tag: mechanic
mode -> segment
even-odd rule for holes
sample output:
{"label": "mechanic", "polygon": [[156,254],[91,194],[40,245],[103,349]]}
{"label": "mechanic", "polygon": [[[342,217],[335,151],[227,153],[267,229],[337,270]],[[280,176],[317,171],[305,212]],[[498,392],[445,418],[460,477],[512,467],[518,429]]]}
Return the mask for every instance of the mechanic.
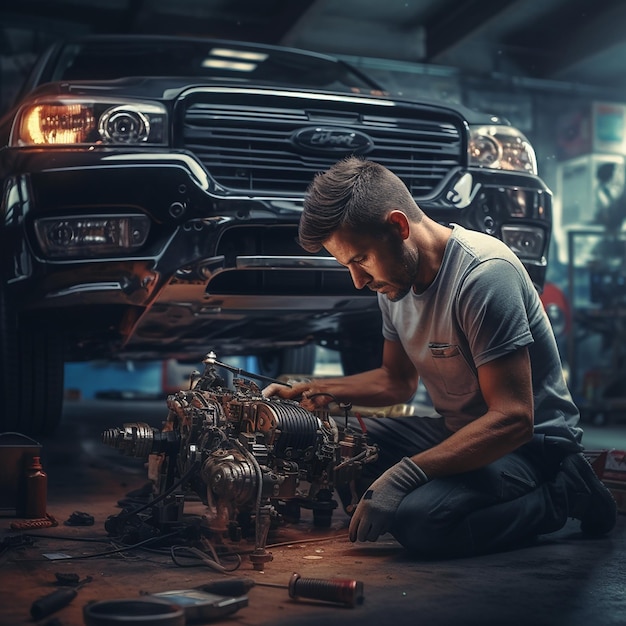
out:
{"label": "mechanic", "polygon": [[[292,387],[271,383],[262,394],[298,400],[309,411],[335,401],[375,407],[411,401],[420,377],[440,418],[418,416],[365,418],[369,441],[381,447],[378,460],[364,468],[371,472],[353,504],[349,530],[350,541],[374,541],[388,531],[413,555],[436,557],[466,556],[514,548],[562,528],[569,518],[579,519],[582,534],[601,537],[613,529],[617,516],[616,503],[583,454],[579,413],[566,386],[554,334],[531,279],[515,254],[499,239],[455,225],[445,227],[429,218],[417,205],[402,181],[382,165],[352,156],[317,175],[309,187],[299,226],[299,245],[312,253],[324,248],[350,271],[355,287],[376,290],[383,320],[384,344],[382,362],[379,368],[354,375],[297,382]],[[347,512],[352,507],[342,496]]]}

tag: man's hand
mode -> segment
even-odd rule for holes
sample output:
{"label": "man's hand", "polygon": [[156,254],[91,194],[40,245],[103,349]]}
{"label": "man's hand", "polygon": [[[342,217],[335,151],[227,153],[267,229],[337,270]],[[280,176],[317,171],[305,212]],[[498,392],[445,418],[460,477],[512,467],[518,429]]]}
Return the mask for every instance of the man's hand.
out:
{"label": "man's hand", "polygon": [[350,541],[376,541],[380,535],[388,531],[391,526],[396,512],[401,502],[406,495],[429,480],[424,471],[408,457],[404,457],[401,461],[391,467],[375,480],[362,497],[352,517],[349,528],[349,535]]}
{"label": "man's hand", "polygon": [[323,392],[318,383],[314,380],[306,380],[308,381],[297,382],[287,386],[276,383],[272,383],[262,390],[262,396],[267,397],[277,396],[284,399],[290,399],[299,400],[300,405],[304,408],[311,411],[327,406],[332,399],[332,396]]}
{"label": "man's hand", "polygon": [[306,383],[299,383],[291,385],[285,385],[278,383],[271,383],[262,390],[262,395],[267,398],[276,396],[285,399],[296,399],[302,396],[303,392],[310,386]]}

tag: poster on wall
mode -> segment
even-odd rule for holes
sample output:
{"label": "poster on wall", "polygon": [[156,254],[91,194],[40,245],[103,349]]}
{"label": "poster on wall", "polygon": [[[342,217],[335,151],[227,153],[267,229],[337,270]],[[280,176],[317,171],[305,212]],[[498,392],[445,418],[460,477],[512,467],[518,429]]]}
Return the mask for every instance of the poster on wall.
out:
{"label": "poster on wall", "polygon": [[585,105],[580,105],[564,112],[557,120],[556,128],[557,132],[557,157],[562,160],[589,154],[603,154],[622,155],[626,154],[626,105],[620,103],[600,102],[592,102]]}
{"label": "poster on wall", "polygon": [[593,151],[599,153],[622,154],[626,153],[626,141],[625,126],[626,106],[622,104],[606,103],[598,102],[593,104],[593,136],[594,142]]}

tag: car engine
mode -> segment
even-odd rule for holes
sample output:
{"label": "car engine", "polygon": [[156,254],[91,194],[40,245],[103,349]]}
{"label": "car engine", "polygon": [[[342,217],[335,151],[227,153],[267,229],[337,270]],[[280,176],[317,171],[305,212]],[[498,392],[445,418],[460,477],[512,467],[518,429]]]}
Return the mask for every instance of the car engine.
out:
{"label": "car engine", "polygon": [[[214,535],[236,541],[254,536],[255,547],[249,557],[255,569],[261,569],[273,557],[266,547],[269,528],[282,519],[299,519],[300,507],[312,509],[314,526],[329,526],[337,502],[332,498],[335,488],[342,486],[354,488],[354,482],[360,475],[363,465],[377,459],[378,448],[367,443],[366,432],[352,430],[348,425],[349,405],[340,405],[345,412],[345,424],[340,427],[327,409],[310,412],[294,401],[263,397],[260,388],[250,377],[269,380],[218,361],[211,351],[204,361],[204,373],[195,372],[189,390],[181,390],[167,397],[168,417],[160,430],[143,423],[130,423],[103,432],[103,442],[131,456],[148,459],[148,474],[153,491],[146,505],[141,507],[143,522],[163,535],[184,524],[183,513],[185,498],[194,493],[207,508],[201,520],[204,528]],[[119,515],[110,517],[105,525],[110,534],[120,535],[128,523],[136,524],[138,511],[124,511]],[[228,388],[217,367],[233,371],[233,389]]]}

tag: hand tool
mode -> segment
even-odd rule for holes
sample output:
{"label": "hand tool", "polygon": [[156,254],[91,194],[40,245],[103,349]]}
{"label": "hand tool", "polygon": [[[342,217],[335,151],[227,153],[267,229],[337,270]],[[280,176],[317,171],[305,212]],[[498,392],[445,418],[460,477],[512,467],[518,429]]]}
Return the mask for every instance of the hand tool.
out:
{"label": "hand tool", "polygon": [[255,586],[273,587],[287,589],[292,599],[303,598],[344,604],[353,607],[364,602],[363,582],[351,579],[328,579],[303,578],[297,573],[293,573],[288,584],[264,582],[259,582],[249,578],[237,578],[214,581],[201,585],[200,589],[213,593],[234,596],[242,595]]}
{"label": "hand tool", "polygon": [[69,604],[77,595],[77,591],[86,584],[92,580],[92,576],[88,576],[77,584],[76,586],[58,589],[51,593],[41,597],[33,602],[30,611],[31,615],[35,620],[39,620],[53,613]]}

